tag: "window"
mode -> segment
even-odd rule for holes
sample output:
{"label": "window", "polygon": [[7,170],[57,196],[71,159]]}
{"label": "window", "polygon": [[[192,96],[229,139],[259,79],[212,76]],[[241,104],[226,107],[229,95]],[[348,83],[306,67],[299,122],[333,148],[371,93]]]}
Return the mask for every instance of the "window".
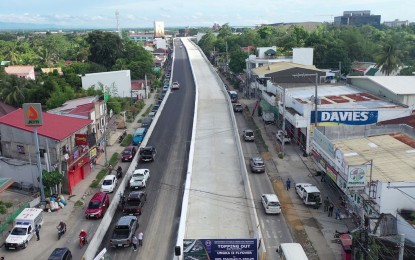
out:
{"label": "window", "polygon": [[44,158],[44,154],[46,153],[46,149],[39,149],[41,159],[42,158]]}
{"label": "window", "polygon": [[25,154],[25,150],[23,145],[17,145],[17,152],[21,154]]}

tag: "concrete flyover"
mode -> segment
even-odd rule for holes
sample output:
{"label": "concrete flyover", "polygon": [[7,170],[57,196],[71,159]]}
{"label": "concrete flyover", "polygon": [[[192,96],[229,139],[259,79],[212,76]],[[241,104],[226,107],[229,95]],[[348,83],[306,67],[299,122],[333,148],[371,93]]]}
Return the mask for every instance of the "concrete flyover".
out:
{"label": "concrete flyover", "polygon": [[259,224],[250,187],[241,145],[237,130],[236,121],[228,95],[224,85],[211,65],[200,49],[188,39],[182,38],[183,43],[188,54],[196,87],[195,113],[187,176],[186,181],[178,237],[176,245],[182,247],[184,239],[208,238],[212,239],[229,238],[261,238],[261,233],[257,228]]}

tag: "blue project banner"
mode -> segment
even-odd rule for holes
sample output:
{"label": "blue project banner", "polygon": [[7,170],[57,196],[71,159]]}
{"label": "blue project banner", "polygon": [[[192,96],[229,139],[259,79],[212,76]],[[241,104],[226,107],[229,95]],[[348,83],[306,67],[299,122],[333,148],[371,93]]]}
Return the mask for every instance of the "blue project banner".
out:
{"label": "blue project banner", "polygon": [[183,242],[183,251],[184,259],[201,260],[258,260],[257,247],[257,239],[185,239]]}
{"label": "blue project banner", "polygon": [[[332,123],[336,124],[355,125],[363,125],[374,124],[378,122],[378,111],[358,111],[355,110],[351,111],[317,111],[318,115],[318,123]],[[315,123],[315,113],[313,110],[311,113],[311,123]]]}

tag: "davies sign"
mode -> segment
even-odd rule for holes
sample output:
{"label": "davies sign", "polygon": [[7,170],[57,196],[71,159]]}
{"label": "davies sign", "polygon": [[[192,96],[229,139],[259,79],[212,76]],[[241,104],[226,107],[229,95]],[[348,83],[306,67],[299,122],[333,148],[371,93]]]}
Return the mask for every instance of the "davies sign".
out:
{"label": "davies sign", "polygon": [[[364,125],[373,124],[377,123],[378,119],[378,111],[359,111],[353,110],[355,111],[318,111],[318,123],[331,124],[359,125]],[[315,123],[315,113],[313,110],[311,113],[311,123]]]}

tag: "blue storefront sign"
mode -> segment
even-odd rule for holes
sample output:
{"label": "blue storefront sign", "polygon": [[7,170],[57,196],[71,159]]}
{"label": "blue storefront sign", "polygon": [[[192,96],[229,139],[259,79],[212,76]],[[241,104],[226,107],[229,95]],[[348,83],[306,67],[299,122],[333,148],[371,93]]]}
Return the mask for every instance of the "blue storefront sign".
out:
{"label": "blue storefront sign", "polygon": [[257,239],[185,239],[183,242],[183,249],[184,259],[203,260],[213,259],[216,260],[257,260]]}
{"label": "blue storefront sign", "polygon": [[[359,111],[353,110],[351,111],[318,111],[318,123],[329,123],[351,125],[364,125],[373,124],[377,123],[378,119],[378,111]],[[315,113],[313,110],[311,113],[311,123],[315,123]]]}

